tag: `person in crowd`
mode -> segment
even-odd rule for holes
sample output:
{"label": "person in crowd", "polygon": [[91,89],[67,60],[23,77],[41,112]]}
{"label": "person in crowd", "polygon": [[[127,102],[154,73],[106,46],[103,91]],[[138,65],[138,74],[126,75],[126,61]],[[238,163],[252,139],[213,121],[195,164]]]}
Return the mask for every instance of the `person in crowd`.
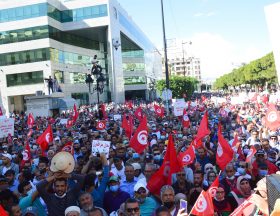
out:
{"label": "person in crowd", "polygon": [[54,90],[53,88],[54,82],[51,76],[48,77],[50,78],[46,78],[43,80],[47,81],[48,89],[49,96],[50,95],[52,91],[53,94]]}
{"label": "person in crowd", "polygon": [[231,203],[225,194],[224,186],[220,184],[216,190],[216,194],[213,200],[213,204],[216,215],[217,214],[221,216],[229,216],[231,212],[233,212],[234,209]]}
{"label": "person in crowd", "polygon": [[186,196],[188,195],[190,190],[192,186],[186,179],[186,177],[185,179],[186,173],[185,174],[184,169],[180,170],[182,171],[176,173],[176,178],[177,180],[172,186],[175,192],[175,194],[180,193],[182,193],[186,195]]}
{"label": "person in crowd", "polygon": [[141,214],[139,204],[137,200],[132,198],[130,198],[125,201],[124,211],[126,216],[140,216]]}
{"label": "person in crowd", "polygon": [[66,208],[65,211],[65,216],[80,216],[80,208],[77,206],[70,206]]}
{"label": "person in crowd", "polygon": [[[61,172],[57,172],[50,176],[48,177],[44,180],[40,181],[38,185],[37,186],[37,190],[39,194],[42,198],[46,204],[48,209],[48,214],[51,216],[59,216],[63,215],[66,208],[70,206],[72,206],[76,204],[78,198],[77,195],[80,191],[82,188],[84,181],[84,177],[79,175],[73,174],[68,174]],[[69,190],[68,189],[68,185],[67,181],[70,177],[72,180],[76,180],[77,182],[74,187]],[[49,193],[48,190],[48,184],[52,184],[54,192],[55,193]]]}
{"label": "person in crowd", "polygon": [[119,157],[116,156],[113,160],[114,166],[114,168],[111,168],[111,173],[112,171],[113,175],[120,177],[121,182],[122,181],[125,181],[126,178],[125,173],[125,168],[123,162],[123,160]]}
{"label": "person in crowd", "polygon": [[99,209],[102,213],[103,216],[107,216],[107,215],[106,211],[102,208],[95,206],[94,203],[93,197],[90,193],[84,192],[79,197],[79,203],[81,210],[80,215],[83,216],[87,216],[91,215],[89,213],[94,209]]}
{"label": "person in crowd", "polygon": [[[175,200],[175,193],[173,187],[169,185],[165,185],[161,188],[160,192],[160,196],[162,204],[162,206],[166,207],[168,210],[171,216],[176,216],[178,212],[178,209],[176,209]],[[157,210],[156,211],[157,213]]]}
{"label": "person in crowd", "polygon": [[188,195],[188,199],[190,206],[193,206],[195,203],[198,197],[203,189],[203,172],[201,171],[196,171],[194,174],[194,182],[193,186],[190,190],[189,194]]}
{"label": "person in crowd", "polygon": [[0,165],[0,175],[5,175],[5,173],[9,170],[14,170],[16,177],[19,173],[19,166],[16,164],[12,162],[12,155],[8,153],[4,153],[3,155],[2,153],[2,165]]}
{"label": "person in crowd", "polygon": [[134,198],[138,201],[140,208],[141,216],[148,216],[152,215],[157,206],[157,202],[156,204],[155,200],[150,197],[148,197],[148,189],[142,184],[141,183],[137,183],[134,187]]}
{"label": "person in crowd", "polygon": [[130,194],[120,189],[120,180],[118,176],[111,176],[109,180],[109,191],[105,192],[104,199],[104,208],[108,214],[119,209],[121,204],[127,200],[129,197],[130,199]]}
{"label": "person in crowd", "polygon": [[134,168],[131,164],[127,164],[126,166],[125,164],[125,175],[126,177],[124,181],[122,183],[121,181],[120,188],[121,190],[126,192],[129,193],[131,198],[133,197],[134,193],[134,186],[136,185],[137,181],[136,181],[134,176],[135,172]]}
{"label": "person in crowd", "polygon": [[225,177],[219,182],[224,186],[226,195],[228,195],[229,192],[235,189],[236,189],[237,178],[236,178],[235,174],[236,172],[233,164],[231,163],[230,163],[226,166],[225,171]]}

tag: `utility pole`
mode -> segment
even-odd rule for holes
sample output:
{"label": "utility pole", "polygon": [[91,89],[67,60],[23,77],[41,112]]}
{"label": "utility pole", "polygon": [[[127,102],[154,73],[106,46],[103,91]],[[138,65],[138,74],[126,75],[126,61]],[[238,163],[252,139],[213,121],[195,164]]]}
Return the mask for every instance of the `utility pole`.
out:
{"label": "utility pole", "polygon": [[165,68],[166,82],[166,88],[169,89],[170,89],[169,74],[168,70],[168,66],[167,49],[167,45],[166,41],[165,28],[164,13],[163,4],[163,0],[161,0],[161,4],[162,20],[163,36],[164,48],[165,64]]}

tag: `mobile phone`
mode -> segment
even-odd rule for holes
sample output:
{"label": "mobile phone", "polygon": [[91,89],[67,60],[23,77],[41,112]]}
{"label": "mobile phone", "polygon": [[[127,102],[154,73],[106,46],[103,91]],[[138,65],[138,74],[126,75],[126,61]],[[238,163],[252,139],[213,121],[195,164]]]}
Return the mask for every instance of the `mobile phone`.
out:
{"label": "mobile phone", "polygon": [[185,212],[187,212],[187,206],[188,202],[186,200],[180,199],[180,209],[185,209]]}

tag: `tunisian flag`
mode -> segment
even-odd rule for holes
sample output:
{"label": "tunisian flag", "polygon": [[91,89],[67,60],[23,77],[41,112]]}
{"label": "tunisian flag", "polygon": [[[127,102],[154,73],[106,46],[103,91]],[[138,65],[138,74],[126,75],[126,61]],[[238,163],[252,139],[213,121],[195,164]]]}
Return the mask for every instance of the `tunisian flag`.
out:
{"label": "tunisian flag", "polygon": [[28,163],[31,159],[31,152],[30,147],[28,142],[26,142],[26,144],[25,149],[22,153],[23,158],[20,165],[22,166],[20,167],[23,167],[25,163],[26,162],[28,161]]}
{"label": "tunisian flag", "polygon": [[276,131],[280,126],[280,115],[275,106],[276,105],[270,104],[267,112],[265,117],[264,118],[265,125],[270,129],[274,131]]}
{"label": "tunisian flag", "polygon": [[[127,116],[125,115],[123,115],[122,122],[122,127],[125,131],[126,136],[130,139],[132,134],[133,120],[131,115]],[[128,117],[128,120],[127,118]]]}
{"label": "tunisian flag", "polygon": [[135,110],[135,113],[134,114],[139,121],[142,121],[143,118],[142,109],[143,108],[139,107]]}
{"label": "tunisian flag", "polygon": [[174,144],[172,135],[170,134],[169,136],[167,149],[165,155],[164,160],[159,170],[153,174],[147,185],[147,187],[152,194],[155,194],[159,195],[161,187],[165,185],[171,185],[171,178],[173,173],[176,173],[180,171],[180,166],[177,159],[176,150]]}
{"label": "tunisian flag", "polygon": [[27,124],[29,128],[32,128],[34,124],[34,118],[32,114],[33,113],[29,113],[27,121]]}
{"label": "tunisian flag", "polygon": [[195,148],[199,148],[202,144],[201,139],[202,139],[206,136],[210,134],[211,131],[209,130],[208,125],[208,112],[206,111],[200,123],[199,130],[198,128],[197,134],[195,138],[194,146]]}
{"label": "tunisian flag", "polygon": [[154,106],[155,112],[158,116],[162,118],[164,115],[164,108],[163,108],[160,106],[155,104]]}
{"label": "tunisian flag", "polygon": [[232,149],[228,143],[225,139],[222,134],[221,127],[221,126],[219,123],[218,130],[218,144],[216,156],[216,162],[218,166],[219,166],[221,170],[225,170],[224,169],[229,162],[233,159],[233,155],[234,153]]}
{"label": "tunisian flag", "polygon": [[102,121],[98,121],[97,124],[96,129],[99,130],[105,130],[106,126],[106,121],[104,120],[100,120]]}
{"label": "tunisian flag", "polygon": [[74,124],[77,120],[79,116],[79,114],[77,110],[76,104],[74,104],[73,111],[74,109],[73,118],[72,116],[73,122]]}
{"label": "tunisian flag", "polygon": [[61,151],[65,151],[71,153],[73,155],[74,155],[73,142],[69,141],[71,142],[67,142],[64,146]]}
{"label": "tunisian flag", "polygon": [[252,159],[257,151],[255,147],[252,145],[250,148],[250,149],[246,157],[246,163],[251,163],[252,161]]}
{"label": "tunisian flag", "polygon": [[202,190],[193,207],[189,215],[204,216],[213,216],[214,214],[214,208],[211,195],[207,192],[203,190]]}
{"label": "tunisian flag", "polygon": [[147,123],[147,119],[145,115],[139,126],[135,132],[133,136],[130,141],[130,145],[137,153],[141,154],[147,146],[148,142],[148,138]]}
{"label": "tunisian flag", "polygon": [[178,158],[178,163],[179,163],[181,168],[183,168],[183,167],[193,163],[193,162],[195,158],[195,154],[193,145],[191,144],[187,150],[183,152],[179,153]]}
{"label": "tunisian flag", "polygon": [[105,104],[101,104],[100,106],[103,116],[104,119],[107,119],[108,117],[106,110],[106,105]]}
{"label": "tunisian flag", "polygon": [[42,150],[42,151],[46,151],[47,147],[48,149],[48,144],[53,141],[53,134],[52,130],[51,125],[49,125],[42,135],[38,137],[36,141],[40,146]]}
{"label": "tunisian flag", "polygon": [[216,195],[216,191],[219,185],[219,174],[208,189],[207,191],[212,198],[214,198]]}
{"label": "tunisian flag", "polygon": [[188,116],[188,114],[184,108],[182,122],[183,128],[189,128],[190,126],[190,120]]}

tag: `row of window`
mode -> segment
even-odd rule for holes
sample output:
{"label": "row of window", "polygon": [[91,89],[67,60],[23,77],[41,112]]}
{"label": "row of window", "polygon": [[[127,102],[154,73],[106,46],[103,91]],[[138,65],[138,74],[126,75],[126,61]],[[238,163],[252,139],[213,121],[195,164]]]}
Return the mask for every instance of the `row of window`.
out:
{"label": "row of window", "polygon": [[45,61],[50,60],[58,63],[67,64],[86,66],[91,66],[91,62],[90,61],[91,57],[90,56],[86,56],[75,53],[66,52],[52,48],[43,48],[41,49],[23,51],[10,53],[0,54],[0,66],[5,66],[9,65],[22,64],[36,62]]}
{"label": "row of window", "polygon": [[0,23],[20,20],[37,17],[43,16],[47,16],[47,15],[60,22],[70,22],[79,21],[85,19],[101,17],[108,15],[107,8],[106,4],[88,7],[70,10],[61,11],[49,4],[45,3],[36,4],[25,6],[6,9],[0,10]]}
{"label": "row of window", "polygon": [[7,85],[7,87],[18,86],[26,85],[43,83],[44,82],[43,71],[35,71],[31,72],[22,73],[14,74],[10,74],[6,75]]}
{"label": "row of window", "polygon": [[41,49],[40,49],[24,51],[9,53],[4,54],[0,54],[0,66],[13,65],[18,64],[22,64],[36,62],[49,60],[50,58],[50,53],[48,48],[43,48]]}
{"label": "row of window", "polygon": [[60,42],[86,48],[91,49],[99,50],[99,42],[95,41],[85,38],[72,34],[65,32],[63,32],[51,26],[36,26],[38,27],[27,28],[8,31],[0,32],[0,44],[5,44],[33,40],[47,38],[49,37]]}

